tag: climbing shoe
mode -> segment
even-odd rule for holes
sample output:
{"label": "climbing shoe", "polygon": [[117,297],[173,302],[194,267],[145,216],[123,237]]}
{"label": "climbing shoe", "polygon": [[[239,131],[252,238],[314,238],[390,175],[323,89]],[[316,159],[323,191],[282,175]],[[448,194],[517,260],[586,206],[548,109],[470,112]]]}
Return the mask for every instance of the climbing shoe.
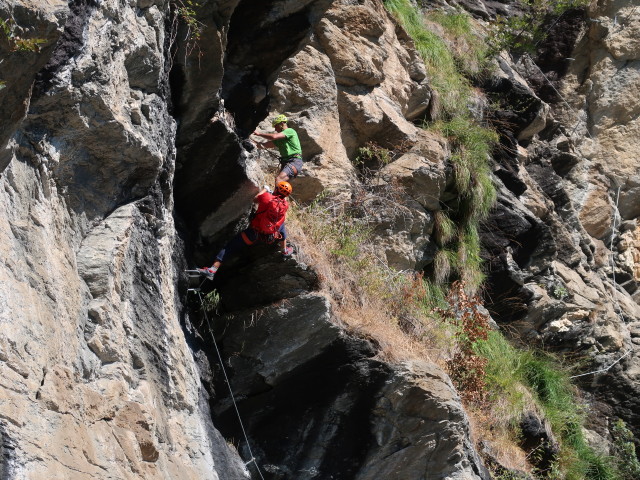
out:
{"label": "climbing shoe", "polygon": [[208,279],[212,281],[217,271],[218,270],[213,268],[207,267],[203,267],[205,268],[200,268],[196,269],[200,274],[204,276]]}

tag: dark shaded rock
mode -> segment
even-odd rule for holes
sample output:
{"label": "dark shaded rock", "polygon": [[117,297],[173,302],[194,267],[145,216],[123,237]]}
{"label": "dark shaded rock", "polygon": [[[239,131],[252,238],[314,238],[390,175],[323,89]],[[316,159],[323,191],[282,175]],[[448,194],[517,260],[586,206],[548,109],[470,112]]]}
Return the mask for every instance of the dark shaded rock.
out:
{"label": "dark shaded rock", "polygon": [[[466,418],[448,378],[436,366],[416,363],[407,369],[394,368],[375,359],[376,349],[367,341],[348,336],[330,320],[332,316],[328,299],[310,293],[261,310],[237,313],[222,326],[222,355],[245,428],[250,432],[251,449],[266,478],[307,480],[320,478],[373,480],[383,478],[422,478],[430,472],[473,479],[490,478],[464,438],[467,425]],[[245,455],[249,453],[225,384],[218,379],[214,409],[217,424],[225,436],[240,439],[240,449]]]}
{"label": "dark shaded rock", "polygon": [[[521,268],[528,266],[534,253],[544,244],[542,239],[553,240],[546,226],[530,215],[515,209],[513,204],[506,198],[500,198],[486,223],[480,228],[483,235],[483,246],[488,253],[489,262],[505,252],[507,247],[511,247],[513,257]],[[544,249],[545,253],[553,252],[553,242],[548,242]]]}
{"label": "dark shaded rock", "polygon": [[[223,339],[223,358],[229,358],[231,381],[241,414],[254,442],[252,448],[263,464],[268,463],[268,479],[311,478],[320,474],[322,478],[353,478],[373,440],[369,434],[369,415],[373,406],[375,393],[390,375],[390,368],[381,363],[367,361],[376,351],[365,341],[350,341],[343,337],[340,329],[327,323],[329,314],[328,303],[321,297],[309,296],[265,310],[257,318],[251,313],[234,316]],[[217,414],[216,423],[226,437],[242,438],[235,413],[229,404],[224,385],[218,385],[217,405],[212,406]]]}
{"label": "dark shaded rock", "polygon": [[[252,132],[258,122],[266,116],[269,100],[266,94],[268,80],[278,67],[298,49],[300,41],[309,33],[311,26],[309,17],[312,7],[322,2],[308,0],[303,2],[297,2],[296,7],[289,10],[285,16],[279,12],[282,3],[277,0],[258,2],[250,0],[241,0],[235,9],[231,20],[227,39],[228,43],[225,55],[225,71],[222,83],[222,96],[225,100],[225,107],[236,116],[238,128],[246,134]],[[248,18],[257,19],[257,22],[247,22]]]}
{"label": "dark shaded rock", "polygon": [[36,94],[42,94],[50,88],[54,77],[57,72],[66,65],[68,61],[80,52],[84,44],[83,35],[87,23],[97,4],[96,0],[73,0],[69,2],[70,11],[68,16],[64,25],[64,31],[55,47],[55,49],[46,65],[38,74],[36,81]]}
{"label": "dark shaded rock", "polygon": [[517,196],[522,195],[526,191],[527,187],[525,183],[520,179],[517,172],[510,166],[506,168],[500,168],[493,172],[502,182],[504,186]]}
{"label": "dark shaded rock", "polygon": [[234,311],[247,308],[267,305],[280,300],[294,297],[317,288],[318,280],[316,273],[305,265],[299,263],[292,257],[283,257],[279,244],[269,245],[258,244],[245,248],[234,258],[225,261],[216,276],[214,285],[221,294],[223,307],[227,311]]}
{"label": "dark shaded rock", "polygon": [[533,412],[528,412],[523,415],[520,424],[520,428],[522,435],[521,445],[523,449],[531,454],[529,458],[539,471],[544,472],[548,471],[555,460],[559,451],[559,447],[552,435],[550,427],[546,421],[541,419]]}
{"label": "dark shaded rock", "polygon": [[498,158],[508,157],[514,160],[517,153],[517,142],[503,143],[511,137],[515,140],[527,141],[537,133],[543,130],[546,125],[549,107],[543,102],[523,79],[515,69],[509,57],[500,56],[496,59],[498,70],[483,83],[483,87],[495,105],[488,115],[490,121],[500,134],[508,138],[500,139],[504,149],[498,151]]}
{"label": "dark shaded rock", "polygon": [[16,447],[5,429],[3,424],[4,420],[0,421],[0,479],[7,479],[14,478],[14,465],[15,449]]}
{"label": "dark shaded rock", "polygon": [[551,25],[546,35],[540,43],[537,52],[536,63],[544,72],[551,73],[557,78],[561,78],[565,75],[572,60],[571,56],[576,44],[576,40],[582,31],[587,20],[584,8],[573,8],[565,11],[556,19],[548,18],[545,23]]}
{"label": "dark shaded rock", "polygon": [[563,101],[559,93],[560,81],[566,73],[572,61],[571,55],[577,39],[583,29],[586,18],[584,9],[569,9],[554,20],[550,17],[547,21],[551,26],[543,40],[539,45],[535,61],[527,56],[522,57],[518,65],[518,69],[539,98],[548,103],[557,103]]}
{"label": "dark shaded rock", "polygon": [[173,47],[170,69],[170,78],[173,112],[174,116],[180,119],[176,141],[177,145],[186,145],[198,138],[210,119],[222,108],[220,92],[224,70],[223,64],[227,39],[223,33],[229,26],[230,19],[239,0],[225,0],[217,2],[210,1],[198,2],[198,8],[194,9],[194,20],[200,22],[201,30],[199,39],[194,38],[193,32],[188,30],[193,26],[186,25],[177,18],[171,28],[176,41]]}
{"label": "dark shaded rock", "polygon": [[555,173],[562,177],[566,176],[576,165],[580,163],[580,158],[574,154],[567,152],[558,152],[557,154],[551,157],[550,161],[552,166]]}
{"label": "dark shaded rock", "polygon": [[235,232],[236,222],[251,209],[253,196],[260,190],[247,176],[247,165],[248,155],[243,149],[237,136],[222,117],[218,117],[207,124],[201,136],[187,146],[180,149],[174,183],[174,192],[177,211],[184,221],[193,238],[199,241],[200,246],[196,256],[198,263],[212,262],[211,254],[217,244],[219,249]]}

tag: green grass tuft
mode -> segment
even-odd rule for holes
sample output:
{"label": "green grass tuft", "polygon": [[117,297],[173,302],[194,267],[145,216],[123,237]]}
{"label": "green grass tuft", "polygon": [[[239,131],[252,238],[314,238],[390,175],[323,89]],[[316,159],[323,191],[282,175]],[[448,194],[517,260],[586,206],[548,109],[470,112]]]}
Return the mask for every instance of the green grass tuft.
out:
{"label": "green grass tuft", "polygon": [[388,11],[396,17],[414,41],[416,49],[424,60],[430,80],[430,85],[438,94],[444,115],[450,118],[455,116],[468,114],[468,104],[471,97],[472,88],[468,80],[458,70],[455,58],[445,41],[434,32],[427,28],[422,13],[407,0],[385,0],[385,5]]}
{"label": "green grass tuft", "polygon": [[[587,444],[582,433],[582,426],[585,421],[585,412],[576,396],[567,371],[552,357],[526,349],[516,349],[498,332],[491,332],[486,342],[481,342],[476,346],[477,352],[485,357],[488,361],[486,368],[486,380],[491,398],[496,402],[499,398],[502,411],[494,416],[502,418],[502,424],[516,429],[523,411],[539,409],[550,424],[553,431],[560,443],[560,450],[557,463],[554,467],[560,478],[578,480],[615,480],[619,478],[616,467],[611,458],[596,453]],[[526,396],[527,390],[533,394],[533,398]]]}

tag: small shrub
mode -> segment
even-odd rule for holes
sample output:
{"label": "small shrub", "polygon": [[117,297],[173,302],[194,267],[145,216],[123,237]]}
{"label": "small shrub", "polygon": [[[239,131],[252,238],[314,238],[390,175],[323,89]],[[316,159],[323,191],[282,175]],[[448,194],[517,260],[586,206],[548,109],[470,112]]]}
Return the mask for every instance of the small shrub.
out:
{"label": "small shrub", "polygon": [[206,294],[202,300],[202,306],[206,313],[218,314],[218,308],[220,304],[221,297],[217,290],[213,290]]}
{"label": "small shrub", "polygon": [[170,33],[170,45],[174,44],[178,30],[178,24],[182,24],[186,28],[185,41],[185,56],[189,56],[193,51],[197,49],[200,55],[199,40],[200,42],[205,25],[197,19],[197,9],[201,6],[198,0],[171,0],[172,22]]}
{"label": "small shrub", "polygon": [[355,222],[353,218],[339,218],[338,221],[330,225],[327,230],[327,236],[333,242],[334,247],[329,250],[332,254],[341,257],[345,257],[349,259],[355,259],[361,251],[362,244],[368,239],[370,232],[366,227]]}
{"label": "small shrub", "polygon": [[357,167],[379,168],[386,165],[392,161],[393,157],[393,152],[380,146],[372,141],[368,141],[366,145],[358,149],[354,164]]}
{"label": "small shrub", "polygon": [[18,33],[20,29],[12,19],[5,19],[7,20],[0,19],[0,32],[6,39],[8,41],[11,52],[33,52],[35,53],[39,52],[42,46],[48,42],[45,39],[39,38],[23,38]]}
{"label": "small shrub", "polygon": [[[18,34],[20,29],[12,19],[0,19],[0,38],[4,38],[8,43],[10,53],[11,52],[31,52],[36,53],[40,52],[42,46],[48,42],[44,39],[38,38],[23,38]],[[6,87],[6,82],[0,79],[0,91]],[[2,63],[4,59],[0,59],[0,63]]]}
{"label": "small shrub", "polygon": [[522,0],[525,8],[523,15],[506,17],[498,16],[493,24],[488,42],[491,46],[494,53],[505,50],[517,53],[534,53],[538,44],[545,39],[550,30],[549,26],[553,21],[570,9],[585,7],[589,4],[589,0]]}
{"label": "small shrub", "polygon": [[487,317],[480,308],[481,303],[478,296],[468,296],[463,282],[456,282],[452,286],[447,297],[448,308],[440,310],[440,314],[451,322],[457,327],[455,332],[456,346],[456,351],[451,359],[447,363],[448,370],[463,399],[474,402],[482,402],[485,397],[485,368],[488,360],[477,353],[476,346],[480,341],[486,341],[488,333],[488,321]]}
{"label": "small shrub", "polygon": [[188,36],[195,41],[199,40],[202,32],[203,24],[197,20],[196,8],[200,6],[196,0],[174,0],[175,4],[176,12],[179,17],[188,30]]}
{"label": "small shrub", "polygon": [[613,459],[616,464],[620,480],[635,480],[640,479],[640,462],[638,459],[634,442],[634,436],[623,420],[619,419],[614,424],[611,432],[613,439]]}
{"label": "small shrub", "polygon": [[561,285],[555,285],[553,288],[552,293],[555,298],[561,300],[568,296],[568,293],[567,288]]}

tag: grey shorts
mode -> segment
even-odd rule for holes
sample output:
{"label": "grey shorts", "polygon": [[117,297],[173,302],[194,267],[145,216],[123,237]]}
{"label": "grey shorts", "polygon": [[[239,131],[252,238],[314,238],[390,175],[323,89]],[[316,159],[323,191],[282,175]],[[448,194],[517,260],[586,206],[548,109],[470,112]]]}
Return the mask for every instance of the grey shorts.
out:
{"label": "grey shorts", "polygon": [[303,165],[303,161],[301,157],[293,157],[281,162],[282,170],[284,172],[291,178],[295,178],[299,174],[301,170]]}

